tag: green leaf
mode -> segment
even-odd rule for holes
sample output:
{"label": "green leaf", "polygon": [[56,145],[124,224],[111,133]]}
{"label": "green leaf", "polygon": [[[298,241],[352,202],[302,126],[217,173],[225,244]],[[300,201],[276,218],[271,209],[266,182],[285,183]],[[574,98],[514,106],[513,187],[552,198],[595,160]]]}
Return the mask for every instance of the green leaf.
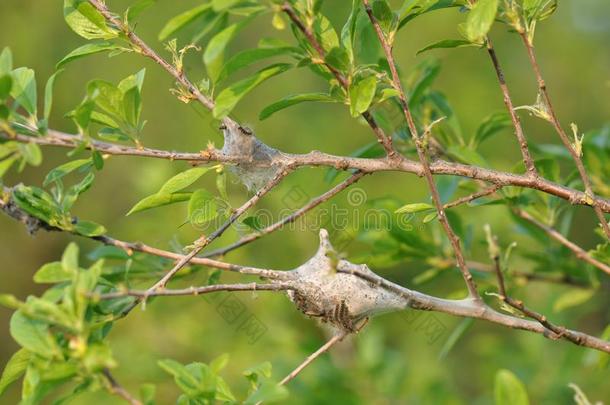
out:
{"label": "green leaf", "polygon": [[184,392],[185,391],[197,392],[198,390],[199,382],[189,371],[185,366],[173,360],[169,359],[161,360],[156,364],[165,371],[173,376],[176,382]]}
{"label": "green leaf", "polygon": [[11,91],[11,95],[31,116],[36,116],[37,108],[37,93],[35,75],[34,70],[27,68],[19,68],[12,71],[12,79],[13,83]]}
{"label": "green leaf", "polygon": [[217,80],[223,65],[225,49],[232,40],[255,16],[254,14],[248,18],[238,23],[232,24],[211,38],[203,54],[203,59],[208,75],[213,82],[217,82]]}
{"label": "green leaf", "polygon": [[0,101],[6,100],[10,94],[12,87],[13,82],[12,78],[9,74],[5,74],[5,75],[0,76]]}
{"label": "green leaf", "polygon": [[241,221],[241,222],[250,228],[256,231],[260,231],[263,227],[258,218],[259,217],[253,216],[249,216],[245,218]]}
{"label": "green leaf", "polygon": [[341,72],[347,72],[350,67],[350,57],[348,52],[344,48],[340,47],[335,47],[330,50],[326,55],[325,60],[328,64]]}
{"label": "green leaf", "polygon": [[102,235],[107,232],[106,228],[102,225],[91,221],[78,221],[75,226],[75,230],[78,234],[89,237],[93,237]]}
{"label": "green leaf", "polygon": [[509,370],[501,369],[496,374],[494,387],[495,405],[529,405],[529,401],[527,392],[522,382]]}
{"label": "green leaf", "polygon": [[113,84],[109,82],[101,80],[94,80],[88,83],[87,88],[88,94],[94,97],[95,104],[105,112],[115,116],[121,117],[123,115],[122,102],[123,94],[119,88]]}
{"label": "green leaf", "polygon": [[165,183],[163,185],[159,191],[159,194],[171,194],[184,189],[192,184],[214,167],[197,167],[185,171],[180,173],[176,175],[171,178]]}
{"label": "green leaf", "polygon": [[569,308],[575,307],[581,305],[585,303],[591,299],[595,293],[595,290],[589,289],[575,289],[566,292],[559,296],[559,298],[554,302],[553,309],[554,312],[559,312]]}
{"label": "green leaf", "polygon": [[48,80],[45,86],[44,101],[44,119],[48,121],[52,108],[53,94],[53,90],[54,84],[56,77],[62,72],[61,70],[55,72]]}
{"label": "green leaf", "polygon": [[44,265],[35,273],[33,278],[34,282],[39,283],[57,283],[71,280],[75,273],[71,270],[66,269],[63,267],[61,262],[52,262]]}
{"label": "green leaf", "polygon": [[173,194],[155,194],[147,197],[136,203],[126,215],[129,215],[146,210],[179,202],[188,201],[190,198],[192,193],[175,193]]}
{"label": "green leaf", "polygon": [[21,154],[27,163],[33,166],[39,166],[42,162],[42,154],[39,144],[33,143],[20,144],[19,147]]}
{"label": "green leaf", "polygon": [[326,52],[330,52],[330,50],[334,48],[339,47],[339,40],[336,32],[331,23],[324,15],[318,14],[316,20],[314,21],[313,28],[314,34],[316,38]]}
{"label": "green leaf", "polygon": [[292,47],[267,47],[263,48],[259,48],[246,50],[239,53],[230,58],[223,67],[218,77],[218,82],[222,81],[237,71],[243,68],[265,59],[277,56],[298,52],[298,48]]}
{"label": "green leaf", "polygon": [[158,38],[161,41],[163,41],[192,22],[198,17],[210,9],[211,3],[204,3],[194,8],[184,12],[176,16],[169,20],[159,33]]}
{"label": "green leaf", "polygon": [[263,381],[253,393],[245,400],[244,405],[253,405],[262,402],[268,403],[282,401],[287,399],[289,394],[287,388],[274,382],[268,381]]}
{"label": "green leaf", "polygon": [[141,110],[141,95],[139,90],[137,87],[133,87],[125,92],[123,96],[123,110],[126,121],[133,127],[137,127],[140,118]]}
{"label": "green leaf", "polygon": [[79,270],[79,248],[77,244],[73,242],[70,242],[62,255],[61,264],[64,270],[73,274],[76,274]]}
{"label": "green leaf", "polygon": [[418,55],[429,50],[435,49],[446,48],[456,48],[474,46],[470,41],[459,39],[447,39],[445,40],[441,40],[431,44],[417,51],[416,55]]}
{"label": "green leaf", "polygon": [[29,214],[42,220],[47,223],[50,223],[60,215],[58,207],[51,196],[43,190],[35,187],[31,187],[22,185],[19,185],[13,188],[12,197],[18,207],[22,209]]}
{"label": "green leaf", "polygon": [[413,204],[408,204],[401,207],[396,210],[395,213],[399,214],[400,213],[414,213],[431,210],[435,209],[436,208],[432,205],[427,203],[411,203]]}
{"label": "green leaf", "polygon": [[484,158],[477,152],[472,148],[467,146],[459,145],[455,145],[447,148],[446,152],[451,156],[456,159],[462,162],[479,166],[487,168],[488,164]]}
{"label": "green leaf", "polygon": [[389,29],[394,18],[394,14],[388,4],[385,0],[375,0],[372,6],[372,11],[374,16],[378,21],[383,28],[387,35],[388,29]]}
{"label": "green leaf", "polygon": [[264,69],[251,76],[232,85],[222,91],[216,99],[216,104],[213,111],[214,118],[222,118],[227,116],[241,99],[242,98],[261,83],[270,78],[284,72],[294,66],[290,64],[275,64]]}
{"label": "green leaf", "polygon": [[12,71],[13,67],[12,68],[13,64],[12,54],[10,49],[11,48],[5,47],[0,54],[0,75],[4,75],[9,73]]}
{"label": "green leaf", "polygon": [[499,132],[512,126],[512,122],[508,113],[504,112],[497,112],[492,114],[485,118],[478,128],[474,137],[473,142],[474,146],[478,145],[489,138],[493,135]]}
{"label": "green leaf", "polygon": [[7,387],[19,378],[25,371],[30,361],[31,353],[25,349],[21,349],[14,353],[11,357],[7,363],[0,378],[0,396],[4,393]]}
{"label": "green leaf", "polygon": [[11,309],[19,309],[23,303],[13,295],[11,294],[0,294],[0,305],[6,308]]}
{"label": "green leaf", "polygon": [[478,0],[474,6],[470,11],[467,17],[465,28],[465,34],[467,39],[474,43],[482,44],[494,21],[498,7],[498,0]]}
{"label": "green leaf", "polygon": [[259,119],[262,120],[266,119],[275,113],[291,106],[305,102],[337,102],[339,101],[325,93],[308,93],[302,94],[288,96],[264,108],[259,115]]}
{"label": "green leaf", "polygon": [[156,0],[138,0],[128,8],[126,12],[127,18],[128,23],[131,24],[135,21],[140,14],[150,7],[155,4]]}
{"label": "green leaf", "polygon": [[80,58],[94,54],[119,49],[121,48],[108,41],[103,41],[99,42],[89,43],[84,45],[77,48],[72,51],[58,62],[56,66],[56,70],[60,68],[66,64]]}
{"label": "green leaf", "polygon": [[17,311],[12,315],[10,322],[10,333],[17,343],[27,350],[46,358],[50,358],[59,353],[58,349],[46,324],[40,321],[31,319],[24,315],[21,311]]}
{"label": "green leaf", "polygon": [[192,193],[188,206],[188,217],[191,224],[196,225],[202,225],[218,216],[217,205],[214,195],[203,188]]}
{"label": "green leaf", "polygon": [[66,175],[74,171],[85,167],[88,169],[92,167],[92,159],[79,159],[61,165],[51,170],[47,175],[43,183],[43,186],[47,186],[53,182],[58,180],[62,178]]}
{"label": "green leaf", "polygon": [[92,5],[89,1],[83,0],[64,0],[64,7],[63,11],[65,21],[72,30],[79,35],[87,39],[110,39],[118,36],[118,32],[106,25],[105,18]]}
{"label": "green leaf", "polygon": [[350,15],[347,21],[343,27],[341,33],[341,44],[346,51],[349,57],[350,62],[354,60],[354,51],[353,49],[357,22],[359,13],[361,9],[361,4],[360,0],[352,0],[352,6]]}
{"label": "green leaf", "polygon": [[356,117],[366,111],[367,111],[372,101],[375,94],[378,79],[374,76],[369,76],[352,84],[349,89],[350,101],[350,111],[352,116]]}

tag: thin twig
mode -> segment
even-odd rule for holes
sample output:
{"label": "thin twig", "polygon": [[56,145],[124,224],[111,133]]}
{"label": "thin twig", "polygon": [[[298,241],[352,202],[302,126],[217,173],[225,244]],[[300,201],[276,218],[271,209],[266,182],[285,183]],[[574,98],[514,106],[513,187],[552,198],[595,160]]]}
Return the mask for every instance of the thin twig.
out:
{"label": "thin twig", "polygon": [[246,284],[219,284],[196,287],[190,287],[182,289],[160,289],[155,291],[145,290],[129,290],[93,295],[93,297],[102,300],[106,300],[127,297],[134,297],[145,298],[159,296],[196,296],[214,292],[225,291],[237,292],[240,291],[282,291],[294,289],[293,285],[284,283],[270,284],[244,283]]}
{"label": "thin twig", "polygon": [[108,390],[113,394],[118,396],[122,398],[127,402],[132,405],[142,405],[142,402],[137,399],[130,394],[127,390],[120,385],[116,379],[115,379],[106,367],[102,372],[109,384]]}
{"label": "thin twig", "polygon": [[486,40],[487,46],[487,50],[489,54],[495,70],[503,96],[503,99],[511,119],[519,145],[525,166],[528,174],[533,177],[537,177],[538,175],[534,162],[529,150],[527,141],[519,118],[515,111],[508,87],[506,83],[504,74],[499,62],[491,40],[487,36]]}
{"label": "thin twig", "polygon": [[[535,54],[533,45],[530,41],[525,31],[519,33],[526,48],[529,60],[535,74],[538,85],[539,92],[542,96],[548,115],[549,121],[556,131],[565,147],[569,152],[576,166],[585,189],[585,193],[589,195],[595,202],[595,194],[589,177],[586,171],[581,155],[576,149],[565,132],[558,119],[548,93],[546,84],[542,76]],[[593,207],[607,238],[610,239],[610,226],[598,204],[594,203]]]}
{"label": "thin twig", "polygon": [[302,363],[289,374],[281,381],[280,381],[279,385],[285,385],[293,379],[300,373],[310,364],[316,359],[320,356],[326,352],[333,346],[340,341],[347,335],[343,332],[338,332],[316,351],[306,358],[304,362]]}
{"label": "thin twig", "polygon": [[[103,1],[97,0],[88,0],[103,16],[109,23],[113,25],[119,30],[124,33],[135,48],[135,51],[151,59],[163,68],[197,100],[207,109],[212,110],[215,105],[213,100],[202,93],[186,76],[183,72],[160,56],[127,26],[107,8]],[[236,124],[233,120],[227,117],[222,120],[227,124]]]}
{"label": "thin twig", "polygon": [[500,185],[494,185],[489,187],[458,199],[446,204],[442,207],[445,209],[453,208],[460,205],[464,204],[469,203],[479,198],[493,194],[503,187]]}
{"label": "thin twig", "polygon": [[592,257],[589,253],[579,246],[569,240],[559,232],[550,226],[542,223],[525,211],[520,209],[515,209],[514,211],[516,215],[520,217],[546,232],[549,236],[557,241],[574,253],[577,258],[585,262],[590,264],[608,274],[610,274],[610,266]]}
{"label": "thin twig", "polygon": [[363,0],[364,7],[375,30],[378,38],[381,44],[391,72],[394,88],[398,91],[400,103],[407,123],[415,144],[419,160],[422,167],[424,176],[428,184],[432,199],[437,211],[439,220],[453,248],[458,268],[459,268],[467,286],[469,295],[472,299],[479,300],[480,298],[473,278],[466,264],[460,244],[460,240],[453,230],[448,220],[437,188],[431,170],[426,151],[410,110],[408,104],[407,98],[403,88],[398,74],[391,47],[380,25],[373,13],[368,0]]}
{"label": "thin twig", "polygon": [[283,226],[294,221],[319,205],[327,201],[365,176],[367,173],[359,171],[353,175],[326,192],[311,200],[301,208],[291,214],[261,230],[247,235],[241,238],[237,241],[225,247],[207,253],[202,257],[210,257],[221,256],[254,241],[279,229]]}
{"label": "thin twig", "polygon": [[229,219],[208,237],[204,235],[194,242],[194,248],[186,255],[178,261],[169,272],[149,289],[153,291],[160,288],[164,288],[172,277],[199,253],[203,249],[213,241],[220,236],[245,212],[259,201],[261,197],[266,194],[278,184],[279,184],[284,177],[288,175],[288,171],[281,171],[263,187],[259,190],[245,203],[241,206],[231,215]]}
{"label": "thin twig", "polygon": [[501,268],[499,255],[494,255],[493,259],[495,271],[498,281],[500,299],[511,307],[519,311],[528,317],[535,320],[543,326],[548,332],[543,334],[553,340],[565,339],[577,345],[586,346],[585,342],[586,338],[581,335],[562,326],[558,326],[548,321],[547,317],[526,307],[521,300],[516,300],[508,296],[506,292],[506,288]]}
{"label": "thin twig", "polygon": [[[343,88],[348,92],[350,84],[348,79],[339,71],[333,66],[325,61],[326,55],[324,48],[318,41],[315,36],[310,27],[306,26],[299,17],[290,3],[286,2],[282,5],[282,10],[287,14],[290,19],[303,34],[316,51],[321,59],[324,65],[335,77]],[[375,134],[379,142],[384,149],[388,157],[395,158],[397,154],[392,145],[392,138],[386,134],[376,121],[369,111],[365,111],[361,115],[367,122]]]}

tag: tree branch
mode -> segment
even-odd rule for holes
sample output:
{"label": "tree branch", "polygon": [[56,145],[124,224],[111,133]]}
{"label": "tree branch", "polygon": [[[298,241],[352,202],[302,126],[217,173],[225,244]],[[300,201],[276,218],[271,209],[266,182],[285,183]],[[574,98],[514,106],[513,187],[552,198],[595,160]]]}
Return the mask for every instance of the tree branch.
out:
{"label": "tree branch", "polygon": [[589,253],[579,246],[569,240],[559,232],[553,228],[536,220],[535,218],[525,211],[520,209],[514,209],[515,214],[544,231],[551,237],[573,252],[576,257],[581,260],[592,265],[597,268],[610,275],[610,266],[592,257]]}
{"label": "tree branch", "polygon": [[346,334],[342,332],[339,332],[330,339],[316,351],[306,358],[304,362],[302,363],[283,379],[279,383],[279,385],[284,385],[292,380],[300,373],[310,364],[320,356],[326,352],[337,343],[341,341],[345,338]]}
{"label": "tree branch", "polygon": [[[336,272],[353,275],[394,294],[405,301],[405,305],[414,309],[435,311],[461,317],[466,317],[485,320],[505,326],[541,334],[549,338],[554,337],[548,334],[546,328],[539,323],[518,318],[497,312],[480,300],[465,299],[461,300],[449,300],[432,296],[413,290],[408,289],[385,279],[371,272],[365,273],[356,269],[354,265],[341,259],[336,265]],[[193,258],[190,262],[249,275],[257,275],[261,277],[279,281],[280,285],[291,285],[290,289],[298,290],[304,281],[294,278],[294,273],[290,272],[239,266],[205,258]],[[141,244],[135,244],[119,241],[105,236],[89,238],[111,245],[168,258],[180,258],[185,256],[149,247]],[[571,330],[566,331],[576,337],[579,345],[610,353],[610,343],[590,335]],[[8,204],[2,203],[0,207],[4,212]],[[62,230],[49,226],[44,229]]]}
{"label": "tree branch", "polygon": [[[442,160],[438,159],[430,163],[431,174],[458,176],[487,182],[500,186],[515,186],[537,190],[566,200],[572,204],[590,206],[596,203],[603,212],[610,213],[610,200],[598,196],[592,197],[581,191],[567,187],[540,177],[534,178],[526,175],[522,175]],[[267,163],[260,163],[261,167],[267,167],[273,165],[284,167],[291,166],[295,168],[307,166],[314,167],[331,167],[341,170],[358,170],[369,173],[385,171],[393,171],[424,175],[421,163],[402,157],[398,160],[392,160],[385,158],[363,158],[333,155],[317,151],[313,151],[306,154],[292,154],[282,152],[276,155]],[[237,163],[258,164],[251,161],[251,157],[241,156],[228,156],[217,150],[203,151],[199,153],[172,152],[154,149],[132,147],[92,140],[85,148],[89,150],[98,150],[111,155],[127,155],[176,160],[188,161],[193,163],[216,162],[232,164]],[[12,140],[24,143],[32,142],[37,144],[72,148],[78,147],[82,139],[77,135],[71,135],[51,130],[47,136],[35,137],[20,135],[13,137],[0,131],[0,139]]]}
{"label": "tree branch", "polygon": [[105,368],[102,372],[106,379],[109,385],[108,389],[111,393],[120,397],[130,404],[133,405],[142,405],[142,402],[137,399],[130,394],[125,388],[120,385],[107,368]]}
{"label": "tree branch", "polygon": [[[282,9],[296,26],[304,35],[309,43],[313,46],[325,67],[333,74],[343,88],[348,92],[350,84],[348,79],[343,76],[336,68],[325,62],[326,54],[324,49],[318,41],[310,28],[303,23],[289,2],[284,2]],[[379,142],[384,149],[388,157],[395,158],[397,154],[392,145],[392,138],[386,134],[376,121],[369,111],[365,111],[361,115],[367,122],[375,134]]]}
{"label": "tree branch", "polygon": [[391,47],[373,13],[368,0],[363,0],[364,7],[374,27],[375,31],[384,51],[392,76],[394,88],[398,91],[401,106],[407,123],[415,144],[417,152],[430,193],[438,214],[438,218],[453,248],[458,268],[459,268],[467,286],[470,298],[477,300],[480,299],[474,280],[465,262],[459,239],[453,230],[448,220],[437,188],[431,170],[426,151],[410,110],[408,106],[408,102],[398,74]]}
{"label": "tree branch", "polygon": [[210,252],[202,257],[210,257],[221,256],[254,241],[279,229],[283,226],[294,221],[309,211],[321,204],[327,201],[365,176],[368,173],[359,171],[323,194],[311,200],[298,210],[269,226],[257,232],[252,233],[243,237],[234,243],[222,248]]}
{"label": "tree branch", "polygon": [[150,297],[161,296],[196,296],[214,292],[225,291],[237,292],[240,291],[286,291],[294,288],[291,284],[287,283],[265,284],[248,283],[244,284],[219,284],[197,287],[190,287],[182,289],[168,289],[162,288],[154,291],[146,290],[127,290],[101,294],[92,294],[92,297],[102,300],[106,300],[127,297],[137,297],[143,299]]}
{"label": "tree branch", "polygon": [[585,341],[588,338],[577,332],[569,330],[562,326],[558,326],[548,321],[547,317],[526,307],[522,301],[513,299],[507,295],[504,280],[501,269],[499,251],[492,258],[494,265],[494,269],[498,280],[500,299],[511,307],[516,309],[523,313],[526,316],[535,320],[551,333],[545,334],[548,338],[555,340],[563,338],[577,345],[586,346]]}
{"label": "tree branch", "polygon": [[[581,153],[578,152],[563,129],[557,117],[550,98],[536,58],[533,45],[528,38],[525,31],[518,32],[526,48],[529,60],[535,74],[538,85],[539,93],[542,97],[548,114],[548,120],[556,131],[565,147],[569,152],[577,168],[580,177],[585,188],[585,193],[595,200],[595,194],[590,180],[581,157]],[[610,240],[610,226],[601,209],[597,203],[593,203],[593,208],[599,220],[606,237]]]}
{"label": "tree branch", "polygon": [[511,119],[520,148],[524,164],[529,175],[536,178],[538,175],[533,159],[529,151],[528,144],[524,134],[520,120],[515,111],[507,84],[506,83],[503,71],[500,65],[493,45],[489,37],[486,37],[487,49],[494,67],[499,83],[503,95],[503,99]]}

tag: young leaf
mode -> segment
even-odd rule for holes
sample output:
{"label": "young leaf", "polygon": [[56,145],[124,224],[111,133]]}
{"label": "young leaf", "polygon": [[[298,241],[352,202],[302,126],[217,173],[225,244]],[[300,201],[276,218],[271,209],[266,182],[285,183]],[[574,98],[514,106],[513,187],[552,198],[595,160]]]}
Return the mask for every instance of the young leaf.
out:
{"label": "young leaf", "polygon": [[174,176],[167,181],[161,188],[158,193],[161,194],[170,194],[175,193],[184,189],[192,184],[214,167],[197,167],[185,171]]}
{"label": "young leaf", "polygon": [[10,48],[6,47],[5,47],[0,54],[0,75],[4,75],[9,73],[12,71],[13,67],[13,63],[12,54]]}
{"label": "young leaf", "polygon": [[337,102],[339,101],[325,93],[307,93],[305,94],[301,94],[288,96],[264,108],[259,115],[259,119],[262,120],[266,119],[275,113],[281,110],[300,103],[307,102]]}
{"label": "young leaf", "polygon": [[595,290],[589,289],[574,289],[576,290],[571,290],[564,293],[556,300],[553,306],[553,312],[559,312],[569,308],[581,305],[585,303],[591,299],[595,295]]}
{"label": "young leaf", "polygon": [[141,13],[153,5],[157,0],[138,0],[128,8],[126,12],[128,24],[132,24]]}
{"label": "young leaf", "polygon": [[27,163],[33,166],[39,166],[42,161],[42,153],[39,145],[34,143],[29,143],[25,144],[20,144],[19,147],[21,153],[23,157]]}
{"label": "young leaf", "polygon": [[161,193],[154,194],[143,199],[134,205],[126,215],[128,216],[132,214],[146,210],[179,202],[188,201],[193,193],[184,192],[186,193],[160,194]]}
{"label": "young leaf", "polygon": [[273,402],[282,401],[287,399],[289,394],[287,388],[276,383],[271,381],[263,381],[253,393],[245,400],[244,405],[252,405],[257,404],[263,402],[268,403]]}
{"label": "young leaf", "polygon": [[61,260],[61,264],[65,271],[70,273],[75,274],[79,271],[79,248],[77,244],[72,241],[66,248],[62,256]]}
{"label": "young leaf", "polygon": [[284,72],[293,67],[291,64],[275,64],[264,69],[251,76],[232,85],[225,89],[218,95],[213,112],[214,118],[222,118],[228,115],[243,97],[257,86],[266,80],[274,76]]}
{"label": "young leaf", "polygon": [[12,79],[13,83],[11,91],[11,96],[32,116],[36,116],[37,108],[37,93],[35,75],[33,70],[26,68],[17,68],[12,73]]}
{"label": "young leaf", "polygon": [[204,3],[194,8],[184,12],[176,16],[169,20],[159,33],[158,38],[161,42],[165,40],[192,22],[197,18],[210,9],[211,3]]}
{"label": "young leaf", "polygon": [[75,49],[68,54],[57,63],[56,68],[57,70],[66,64],[75,60],[86,56],[103,52],[115,50],[120,48],[112,43],[107,41],[98,42],[90,43],[86,44]]}
{"label": "young leaf", "polygon": [[225,50],[229,43],[237,34],[242,29],[255,17],[256,14],[238,23],[233,24],[223,30],[214,36],[209,42],[203,54],[203,59],[208,75],[213,82],[216,82],[222,68],[223,64]]}
{"label": "young leaf", "polygon": [[92,6],[92,4],[85,0],[64,0],[64,18],[69,27],[76,33],[86,39],[110,39],[118,36],[118,32],[107,26],[104,16]]}
{"label": "young leaf", "polygon": [[43,322],[29,318],[20,311],[16,311],[12,316],[10,322],[10,332],[15,341],[28,351],[35,353],[45,358],[50,358],[57,354],[59,351],[47,325]]}
{"label": "young leaf", "polygon": [[35,187],[30,187],[22,185],[19,185],[13,188],[12,197],[18,207],[22,209],[29,214],[44,221],[44,222],[49,223],[60,215],[59,209],[51,196],[43,190]]}
{"label": "young leaf", "polygon": [[508,113],[504,112],[498,112],[492,114],[484,119],[477,130],[472,142],[475,147],[493,135],[499,132],[504,129],[512,127],[512,122]]}
{"label": "young leaf", "polygon": [[10,94],[12,87],[12,79],[10,75],[9,74],[5,74],[5,75],[0,76],[0,101],[7,99]]}
{"label": "young leaf", "polygon": [[253,64],[259,61],[269,58],[282,55],[299,52],[298,48],[292,47],[267,47],[263,48],[260,48],[245,50],[231,57],[223,67],[218,77],[218,82],[222,81],[237,71]]}
{"label": "young leaf", "polygon": [[0,378],[0,395],[2,395],[8,386],[19,378],[25,371],[32,355],[28,350],[22,348],[12,355],[5,367]]}
{"label": "young leaf", "polygon": [[436,208],[432,205],[427,203],[411,203],[413,204],[408,204],[401,207],[396,210],[395,213],[416,213],[418,212],[432,210]]}
{"label": "young leaf", "polygon": [[53,95],[53,88],[56,77],[62,72],[61,70],[55,72],[48,80],[45,86],[44,105],[44,119],[48,121],[51,111],[52,107]]}
{"label": "young leaf", "polygon": [[52,262],[44,265],[34,274],[33,281],[37,283],[58,283],[64,281],[68,281],[72,279],[74,275],[74,271],[66,269],[63,267],[61,262]]}
{"label": "young leaf", "polygon": [[429,50],[435,49],[446,48],[454,48],[474,46],[472,42],[466,40],[458,39],[447,39],[445,40],[441,40],[437,42],[431,44],[417,51],[416,55],[418,55]]}
{"label": "young leaf", "polygon": [[214,195],[203,188],[192,193],[188,206],[188,218],[191,224],[196,225],[202,225],[218,216],[217,207]]}
{"label": "young leaf", "polygon": [[374,76],[369,76],[351,85],[349,90],[350,100],[350,111],[352,116],[356,117],[366,111],[367,111],[374,97],[378,79]]}
{"label": "young leaf", "polygon": [[489,31],[492,25],[496,15],[498,7],[498,0],[478,0],[469,13],[466,21],[465,32],[467,39],[474,43],[481,44]]}
{"label": "young leaf", "polygon": [[528,395],[524,385],[511,371],[503,369],[497,372],[495,378],[494,390],[495,402],[496,405],[529,405]]}
{"label": "young leaf", "polygon": [[85,167],[89,168],[93,165],[91,159],[79,159],[61,165],[51,170],[47,175],[43,183],[45,187],[53,182],[58,180],[70,173],[81,168]]}
{"label": "young leaf", "polygon": [[78,234],[89,237],[93,237],[102,235],[107,232],[106,228],[102,225],[91,221],[78,221],[75,226],[75,230]]}

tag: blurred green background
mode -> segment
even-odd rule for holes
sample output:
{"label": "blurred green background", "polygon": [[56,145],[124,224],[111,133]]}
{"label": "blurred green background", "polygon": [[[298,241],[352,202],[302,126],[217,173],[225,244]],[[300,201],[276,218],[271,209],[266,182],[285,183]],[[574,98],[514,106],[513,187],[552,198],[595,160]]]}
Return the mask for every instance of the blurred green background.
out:
{"label": "blurred green background", "polygon": [[[312,365],[290,385],[292,403],[398,404],[402,403],[493,404],[493,379],[498,368],[510,369],[524,381],[534,404],[572,404],[571,382],[578,384],[593,400],[609,399],[608,372],[597,368],[590,352],[563,342],[550,342],[541,337],[478,322],[471,326],[448,354],[441,356],[444,343],[461,321],[442,314],[389,314],[373,320],[362,333]],[[302,317],[281,294],[239,294],[247,314],[255,315],[268,330],[253,344],[246,334],[219,314],[216,303],[199,298],[160,299],[118,323],[109,338],[120,365],[114,374],[127,387],[134,390],[144,381],[159,384],[159,403],[171,403],[178,394],[172,380],[155,364],[158,359],[173,358],[183,362],[208,361],[227,351],[232,357],[225,374],[231,386],[245,388],[247,382],[239,374],[246,368],[269,359],[279,379],[324,342],[325,334],[315,323]],[[610,108],[610,3],[606,0],[562,0],[555,15],[537,28],[536,46],[541,66],[562,123],[576,122],[584,132],[607,124]],[[116,81],[146,67],[143,116],[148,122],[141,140],[145,146],[184,151],[203,150],[209,141],[221,146],[223,137],[200,106],[183,104],[168,92],[172,82],[166,73],[152,63],[132,54],[110,58],[95,55],[72,63],[57,81],[51,127],[73,133],[76,128],[62,115],[78,104],[85,94],[86,83],[94,78]],[[92,187],[77,203],[74,213],[105,225],[114,238],[143,242],[165,248],[187,244],[198,236],[196,230],[184,225],[185,206],[173,206],[125,217],[130,207],[141,198],[156,191],[167,178],[188,166],[184,163],[112,156]],[[321,80],[303,68],[270,80],[244,99],[235,110],[237,119],[252,126],[263,141],[287,152],[307,152],[313,149],[346,155],[373,140],[369,129],[351,118],[346,108],[338,105],[301,105],[258,122],[259,110],[291,92],[326,91]],[[2,0],[0,4],[0,47],[11,46],[17,66],[28,66],[36,70],[39,86],[53,73],[56,61],[84,42],[64,24],[60,1]],[[502,98],[486,51],[470,48],[431,53],[442,62],[442,70],[434,87],[444,92],[455,109],[465,134],[473,132],[484,117],[503,108]],[[30,277],[44,263],[57,260],[69,240],[77,240],[84,254],[97,246],[91,242],[57,233],[40,232],[32,238],[19,223],[0,215],[0,291],[23,297],[43,292],[44,286],[34,284]],[[317,233],[284,229],[227,256],[229,262],[281,269],[295,268],[315,252]],[[433,12],[415,20],[400,32],[396,45],[397,60],[406,75],[424,56],[415,57],[415,51],[436,40],[457,37],[456,25],[465,17],[455,10]],[[603,288],[587,306],[553,315],[551,298],[562,292],[564,287],[534,284],[517,290],[535,308],[551,314],[556,321],[598,335],[609,322],[607,288]],[[518,36],[508,34],[503,26],[491,32],[516,105],[533,103],[536,96],[535,82]],[[364,178],[357,186],[366,191],[367,201],[391,196],[405,203],[426,200],[425,182],[410,174],[382,173]],[[261,207],[276,212],[284,207],[286,195],[297,185],[304,194],[313,197],[331,186],[324,181],[325,169],[301,169],[261,201]],[[161,0],[141,18],[136,31],[156,49],[163,51],[155,36],[168,18],[199,3],[191,0],[178,2]],[[463,209],[464,217],[480,233],[484,223],[491,223],[504,242],[520,238],[506,219],[505,209],[492,207]],[[519,149],[509,133],[487,144],[482,152],[494,168],[509,169],[519,160]],[[8,175],[5,182],[40,185],[47,170],[67,160],[64,150],[46,148],[43,166]],[[290,33],[274,31],[268,14],[256,20],[233,44],[234,51],[255,45],[259,38],[272,35],[290,39]],[[576,225],[570,236],[587,248],[595,246],[592,212],[578,208]],[[18,348],[8,333],[9,311],[0,307],[0,366]],[[527,136],[535,142],[557,142],[550,127],[522,113]],[[457,271],[418,287],[427,292],[441,294],[453,291],[461,284]],[[377,269],[382,275],[406,285],[425,268],[395,266]],[[323,10],[339,28],[348,14],[348,1],[327,1]],[[187,74],[196,81],[204,76],[200,52],[188,54]],[[355,242],[344,247],[347,257],[366,258],[368,245]],[[240,184],[229,184],[231,203],[237,206],[249,196]],[[116,403],[118,399],[103,394],[78,398],[77,403]],[[432,343],[424,328],[428,321],[440,326],[443,334]],[[17,383],[0,402],[16,404],[20,388]],[[485,246],[474,246],[472,259],[486,261]],[[211,247],[215,248],[237,239],[233,229]],[[108,1],[112,10],[124,10],[130,1]],[[346,192],[336,197],[336,205],[349,207]],[[196,284],[202,277],[186,281]]]}

